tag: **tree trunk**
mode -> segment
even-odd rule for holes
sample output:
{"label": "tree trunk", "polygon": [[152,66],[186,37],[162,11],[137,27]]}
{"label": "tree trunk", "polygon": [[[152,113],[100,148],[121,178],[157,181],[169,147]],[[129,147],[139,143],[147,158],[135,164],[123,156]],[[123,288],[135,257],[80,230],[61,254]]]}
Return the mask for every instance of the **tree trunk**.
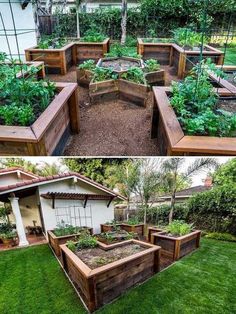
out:
{"label": "tree trunk", "polygon": [[147,210],[148,206],[147,202],[145,202],[144,211],[144,225],[146,225],[147,215]]}
{"label": "tree trunk", "polygon": [[129,217],[130,205],[130,200],[128,197],[127,202],[127,212],[126,219],[128,222]]}
{"label": "tree trunk", "polygon": [[173,221],[173,217],[175,202],[175,195],[176,191],[175,190],[172,194],[171,199],[171,206],[169,216],[169,224]]}
{"label": "tree trunk", "polygon": [[126,35],[127,19],[127,0],[122,0],[122,8],[121,15],[122,13],[121,26],[122,33],[121,40],[121,45],[125,45],[126,39]]}

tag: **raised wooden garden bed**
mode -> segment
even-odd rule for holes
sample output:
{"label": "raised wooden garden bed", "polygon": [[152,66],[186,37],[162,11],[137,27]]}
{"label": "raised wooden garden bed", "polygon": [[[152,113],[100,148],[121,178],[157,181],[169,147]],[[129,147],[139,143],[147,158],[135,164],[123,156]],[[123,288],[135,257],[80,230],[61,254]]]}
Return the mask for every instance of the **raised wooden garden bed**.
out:
{"label": "raised wooden garden bed", "polygon": [[[200,50],[196,51],[183,49],[183,48],[176,44],[172,44],[173,50],[170,60],[170,66],[174,66],[176,70],[178,77],[178,78],[183,79],[189,72],[193,67],[195,65],[199,62],[201,53]],[[205,59],[211,58],[212,62],[218,65],[222,65],[223,64],[224,56],[224,52],[221,51],[208,45],[205,45],[202,54],[202,58]]]}
{"label": "raised wooden garden bed", "polygon": [[166,78],[165,71],[163,70],[158,70],[153,72],[145,73],[145,78],[148,84],[148,85],[153,86],[157,85],[158,86],[165,86],[165,82]]}
{"label": "raised wooden garden bed", "polygon": [[[22,69],[21,71],[16,74],[17,79],[18,78],[22,78],[22,77],[26,78],[30,76],[30,69],[33,67],[37,69],[38,70],[36,74],[35,75],[37,79],[44,79],[45,77],[45,71],[44,62],[40,61],[36,62],[36,61],[34,62],[23,62],[19,63],[17,62],[15,63],[14,61],[14,65],[23,65],[21,66],[27,65],[28,67],[28,69],[26,71]],[[11,63],[9,62],[5,63],[0,63],[0,64],[4,64],[11,65]]]}
{"label": "raised wooden garden bed", "polygon": [[112,79],[110,80],[98,82],[91,81],[89,85],[89,95],[92,103],[101,103],[105,101],[109,101],[111,100],[118,99],[119,93],[119,88],[118,81]]}
{"label": "raised wooden garden bed", "polygon": [[148,227],[148,241],[151,242],[151,235],[154,233],[161,232],[164,230],[157,227],[153,226],[152,227]]}
{"label": "raised wooden garden bed", "polygon": [[[113,228],[114,230],[113,224],[100,224],[101,232],[102,233],[106,232],[113,231]],[[123,225],[119,224],[116,224],[116,227],[120,227]]]}
{"label": "raised wooden garden bed", "polygon": [[[222,156],[231,155],[236,155],[236,137],[228,137],[194,136],[185,135],[173,109],[170,104],[170,101],[168,96],[170,92],[170,88],[158,87],[153,87],[154,95],[154,102],[152,118],[152,127],[151,134],[152,138],[157,138],[159,151],[160,155],[164,156],[168,155],[169,156],[173,155],[177,156],[186,155],[224,155]],[[219,89],[218,92],[220,96],[232,96],[232,93],[225,89]]]}
{"label": "raised wooden garden bed", "polygon": [[[209,72],[209,77],[215,87],[225,88],[226,89],[234,95],[236,95],[236,83],[233,83],[227,80],[227,77],[223,79],[219,77],[214,73],[213,72]],[[236,66],[218,66],[218,68],[223,70],[224,71],[226,75],[233,75],[233,73],[236,73]]]}
{"label": "raised wooden garden bed", "polygon": [[29,127],[13,126],[0,126],[0,155],[4,156],[8,155],[21,156],[36,156],[61,155],[71,133],[75,134],[79,132],[80,125],[79,110],[77,90],[77,84],[73,83],[56,83],[58,95],[56,95],[52,102],[33,124]]}
{"label": "raised wooden garden bed", "polygon": [[150,59],[154,59],[158,60],[161,65],[169,65],[170,63],[170,57],[172,53],[173,48],[172,47],[172,43],[160,43],[162,42],[157,43],[149,42],[151,43],[144,42],[142,38],[138,38],[137,53],[141,55],[144,60]]}
{"label": "raised wooden garden bed", "polygon": [[[60,256],[61,254],[60,245],[64,244],[68,241],[70,240],[74,240],[79,237],[80,233],[72,234],[73,235],[56,236],[53,231],[54,230],[49,230],[51,231],[47,231],[48,237],[48,241],[53,251],[55,252],[56,256]],[[92,228],[87,228],[86,226],[86,228],[92,236],[93,230]]]}
{"label": "raised wooden garden bed", "polygon": [[199,248],[200,244],[201,231],[198,230],[183,236],[176,237],[170,236],[165,232],[153,233],[151,236],[151,243],[156,245],[161,246],[161,254],[170,258],[175,261],[186,255],[190,253],[196,249]]}
{"label": "raised wooden garden bed", "polygon": [[107,38],[102,42],[88,42],[76,41],[74,42],[73,53],[73,61],[75,65],[79,64],[85,61],[85,60],[92,59],[97,61],[101,58],[105,57],[105,54],[109,52],[110,44],[110,40],[111,39]]}
{"label": "raised wooden garden bed", "polygon": [[118,81],[119,89],[119,98],[122,100],[136,104],[136,105],[145,107],[148,96],[148,87],[147,85],[139,84],[129,81],[123,79],[119,79]]}
{"label": "raised wooden garden bed", "polygon": [[73,51],[74,43],[71,43],[59,49],[40,49],[36,46],[25,50],[25,54],[27,62],[28,61],[44,61],[46,67],[48,72],[57,74],[59,73],[63,75],[65,75],[70,67],[73,65]]}
{"label": "raised wooden garden bed", "polygon": [[110,251],[112,254],[112,250],[125,248],[129,245],[133,244],[141,247],[143,250],[129,256],[99,267],[94,269],[91,268],[86,264],[74,253],[68,249],[66,245],[61,245],[63,267],[66,272],[74,284],[81,297],[91,313],[94,311],[118,297],[124,292],[137,284],[145,281],[159,271],[160,265],[160,248],[137,240],[129,240],[121,243],[111,244],[108,249],[104,249],[104,245],[99,244],[99,248],[104,251]]}
{"label": "raised wooden garden bed", "polygon": [[81,69],[77,68],[76,72],[77,76],[77,82],[79,86],[85,87],[89,87],[89,85],[92,80],[93,76],[93,72],[89,70],[85,69]]}
{"label": "raised wooden garden bed", "polygon": [[137,233],[140,237],[144,236],[144,224],[141,224],[131,225],[127,223],[122,223],[121,228],[126,231],[129,232]]}

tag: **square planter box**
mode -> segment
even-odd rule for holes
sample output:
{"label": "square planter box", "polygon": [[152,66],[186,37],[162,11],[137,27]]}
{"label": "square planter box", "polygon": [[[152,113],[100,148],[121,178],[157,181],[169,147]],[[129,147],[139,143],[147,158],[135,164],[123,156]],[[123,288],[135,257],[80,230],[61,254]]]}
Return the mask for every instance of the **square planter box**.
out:
{"label": "square planter box", "polygon": [[77,68],[76,70],[77,78],[77,82],[79,86],[85,87],[89,87],[89,85],[92,80],[93,76],[93,72],[89,70],[83,69],[81,69]]}
{"label": "square planter box", "polygon": [[[113,225],[104,224],[100,224],[101,232],[101,233],[110,232],[108,231],[113,231]],[[123,225],[121,224],[116,224],[117,227],[121,227]]]}
{"label": "square planter box", "polygon": [[[71,240],[75,240],[80,234],[80,233],[69,235],[60,236],[56,236],[53,231],[54,230],[49,230],[51,231],[47,231],[48,237],[48,241],[52,249],[56,255],[57,256],[59,257],[61,254],[60,245],[64,244],[68,241]],[[92,228],[91,228],[86,228],[92,236],[93,230]]]}
{"label": "square planter box", "polygon": [[[209,72],[209,77],[215,87],[225,88],[227,90],[233,94],[231,95],[236,95],[236,82],[235,84],[231,82],[228,81],[227,78],[221,79],[223,78],[218,77],[215,73],[211,72]],[[236,66],[217,66],[218,68],[223,70],[226,74],[231,74],[236,73]]]}
{"label": "square planter box", "polygon": [[136,105],[144,107],[146,106],[146,102],[148,97],[148,85],[138,84],[127,80],[121,79],[118,80],[119,90],[119,97],[121,100],[136,104]]}
{"label": "square planter box", "polygon": [[[207,155],[221,155],[225,156],[232,155],[236,155],[236,137],[221,137],[185,135],[174,111],[172,107],[168,96],[170,93],[170,88],[158,87],[153,87],[154,97],[154,103],[152,117],[152,123],[151,138],[157,138],[159,152],[161,156],[180,156],[184,155],[188,156]],[[230,91],[223,89],[219,89],[217,93],[221,96],[232,96]]]}
{"label": "square planter box", "polygon": [[104,245],[99,244],[99,247],[104,250],[111,250],[115,248],[125,246],[131,243],[139,245],[145,249],[145,250],[100,267],[96,268],[92,270],[75,254],[64,245],[61,245],[63,266],[66,272],[74,284],[81,297],[91,313],[94,311],[118,297],[124,292],[137,284],[145,281],[159,271],[160,259],[160,248],[137,240],[129,240],[121,243],[114,244],[104,249]]}
{"label": "square planter box", "polygon": [[[176,44],[172,44],[173,49],[172,53],[170,57],[170,66],[174,66],[176,70],[178,77],[178,78],[183,79],[189,72],[193,67],[193,66],[199,62],[200,56],[200,51],[188,50],[183,49],[183,48]],[[223,63],[224,57],[224,53],[221,51],[208,45],[205,45],[204,48],[202,55],[203,59],[211,58],[212,62],[218,65],[222,65]]]}
{"label": "square planter box", "polygon": [[156,245],[161,246],[161,254],[170,258],[174,261],[175,261],[186,255],[190,253],[196,249],[199,248],[200,244],[201,231],[197,230],[187,235],[178,237],[172,237],[167,235],[166,232],[153,233],[151,236],[151,243]]}
{"label": "square planter box", "polygon": [[74,43],[71,43],[59,49],[41,49],[36,46],[25,50],[25,54],[27,62],[28,61],[44,61],[46,67],[49,73],[52,73],[65,75],[69,69],[73,64],[73,49]]}
{"label": "square planter box", "polygon": [[160,43],[155,43],[149,42],[151,43],[143,42],[144,38],[138,38],[137,51],[137,53],[141,55],[142,56],[144,60],[150,59],[154,59],[158,60],[161,65],[169,65],[170,63],[170,57],[172,53],[173,48],[172,47],[172,43],[164,43],[158,42]]}
{"label": "square planter box", "polygon": [[76,41],[75,39],[73,50],[73,61],[75,65],[79,64],[85,61],[85,60],[92,59],[96,61],[97,61],[101,58],[105,57],[105,54],[109,52],[110,44],[110,40],[111,39],[107,38],[102,42],[88,42]]}
{"label": "square planter box", "polygon": [[56,87],[58,93],[46,109],[32,125],[28,127],[16,126],[8,126],[0,125],[0,155],[5,156],[9,155],[20,156],[38,156],[61,155],[70,136],[70,134],[78,134],[80,126],[79,110],[77,90],[77,84],[73,83],[56,83]]}
{"label": "square planter box", "polygon": [[151,235],[154,233],[161,232],[164,230],[157,227],[153,226],[152,227],[148,227],[148,242],[151,242]]}
{"label": "square planter box", "polygon": [[111,100],[118,99],[119,93],[119,89],[118,80],[106,80],[108,81],[95,82],[91,81],[89,85],[89,95],[92,103],[101,103],[105,101],[109,101]]}
{"label": "square planter box", "polygon": [[166,78],[165,71],[163,70],[157,70],[159,71],[150,72],[145,74],[145,78],[148,84],[148,85],[153,86],[157,85],[160,86],[165,86],[165,82]]}
{"label": "square planter box", "polygon": [[137,233],[140,237],[144,236],[144,224],[130,225],[126,223],[122,223],[121,228],[126,231],[129,232]]}

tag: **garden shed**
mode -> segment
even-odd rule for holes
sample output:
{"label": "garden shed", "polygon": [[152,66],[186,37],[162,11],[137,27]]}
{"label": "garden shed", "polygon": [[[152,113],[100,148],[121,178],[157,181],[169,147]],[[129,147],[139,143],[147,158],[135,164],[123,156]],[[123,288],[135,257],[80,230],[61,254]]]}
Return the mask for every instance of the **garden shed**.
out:
{"label": "garden shed", "polygon": [[13,214],[12,220],[14,220],[19,238],[19,246],[28,245],[27,234],[30,224],[33,229],[34,221],[36,225],[42,228],[42,232],[46,236],[47,231],[54,228],[63,221],[63,223],[81,227],[86,226],[92,228],[95,233],[100,231],[100,224],[110,220],[114,219],[114,208],[113,201],[116,199],[126,199],[122,196],[117,194],[113,191],[96,182],[89,179],[77,173],[66,173],[53,176],[45,177],[37,177],[30,179],[18,180],[14,182],[9,182],[5,185],[0,186],[0,201],[3,203],[9,203],[10,202]]}

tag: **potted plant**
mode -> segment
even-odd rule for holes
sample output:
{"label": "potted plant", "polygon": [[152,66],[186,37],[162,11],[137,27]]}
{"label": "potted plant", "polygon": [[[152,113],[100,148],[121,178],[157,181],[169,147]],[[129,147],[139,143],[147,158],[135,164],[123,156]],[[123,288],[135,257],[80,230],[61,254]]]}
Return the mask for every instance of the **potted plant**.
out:
{"label": "potted plant", "polygon": [[67,39],[61,38],[56,38],[53,36],[49,36],[51,37],[42,38],[37,46],[30,48],[26,49],[25,52],[26,61],[44,61],[46,68],[49,73],[59,73],[65,75],[73,63],[73,51],[74,43],[68,43]]}
{"label": "potted plant", "polygon": [[199,64],[183,82],[173,84],[172,89],[166,88],[154,88],[154,103],[152,123],[152,137],[158,137],[159,149],[161,155],[186,155],[196,154],[219,155],[235,155],[236,151],[236,140],[235,136],[236,126],[236,115],[234,110],[236,98],[228,97],[233,95],[228,91],[219,89],[218,94],[209,81],[209,74],[204,64]]}
{"label": "potted plant", "polygon": [[135,67],[131,67],[126,72],[121,75],[121,79],[119,79],[119,85],[120,97],[121,99],[126,101],[130,101],[136,104],[136,105],[145,106],[146,104],[147,99],[148,95],[148,86],[143,72],[141,68]]}
{"label": "potted plant", "polygon": [[144,224],[139,222],[137,219],[133,218],[131,220],[131,218],[127,221],[122,223],[121,228],[126,231],[130,233],[130,232],[135,233],[137,233],[139,237],[145,236],[144,235]]}
{"label": "potted plant", "polygon": [[161,250],[161,254],[170,258],[175,261],[188,254],[194,250],[200,247],[200,243],[201,231],[197,230],[194,230],[193,225],[185,223],[186,222],[176,220],[171,223],[167,226],[166,226],[164,231],[155,233],[152,233],[151,238],[151,243],[153,244],[160,245],[162,249]]}
{"label": "potted plant", "polygon": [[2,233],[1,232],[0,237],[5,247],[8,248],[12,247],[16,245],[17,233],[18,232],[11,230],[13,231],[8,231],[4,233]]}
{"label": "potted plant", "polygon": [[110,43],[110,39],[105,36],[99,32],[97,32],[91,25],[91,29],[87,30],[84,35],[84,36],[79,39],[76,39],[74,43],[73,52],[73,56],[74,64],[79,64],[84,61],[90,59],[97,61],[105,56],[105,54],[109,52]]}
{"label": "potted plant", "polygon": [[78,85],[88,87],[93,77],[96,65],[94,60],[90,59],[90,60],[85,61],[77,67],[76,74],[77,72],[77,81]]}
{"label": "potted plant", "polygon": [[77,84],[73,83],[53,83],[49,81],[37,80],[32,77],[25,79],[16,77],[9,64],[2,73],[0,68],[1,89],[0,94],[0,101],[3,105],[0,108],[0,155],[50,155],[61,154],[71,133],[79,133],[79,110],[77,93],[76,92]]}
{"label": "potted plant", "polygon": [[53,251],[55,252],[56,256],[61,256],[60,245],[65,243],[70,240],[74,240],[78,238],[82,233],[87,232],[91,234],[93,233],[93,229],[88,227],[82,227],[74,226],[67,224],[63,221],[61,223],[57,225],[57,227],[52,230],[47,230],[49,244]]}
{"label": "potted plant", "polygon": [[63,268],[70,278],[90,312],[92,312],[115,299],[128,289],[137,284],[145,281],[159,271],[160,257],[160,248],[147,243],[135,240],[134,239],[113,244],[106,248],[90,235],[85,234],[76,242],[70,242],[61,246]]}
{"label": "potted plant", "polygon": [[160,69],[160,65],[157,60],[153,59],[149,59],[145,61],[144,68],[145,78],[147,82],[150,86],[158,85],[161,86],[165,86],[165,71]]}

